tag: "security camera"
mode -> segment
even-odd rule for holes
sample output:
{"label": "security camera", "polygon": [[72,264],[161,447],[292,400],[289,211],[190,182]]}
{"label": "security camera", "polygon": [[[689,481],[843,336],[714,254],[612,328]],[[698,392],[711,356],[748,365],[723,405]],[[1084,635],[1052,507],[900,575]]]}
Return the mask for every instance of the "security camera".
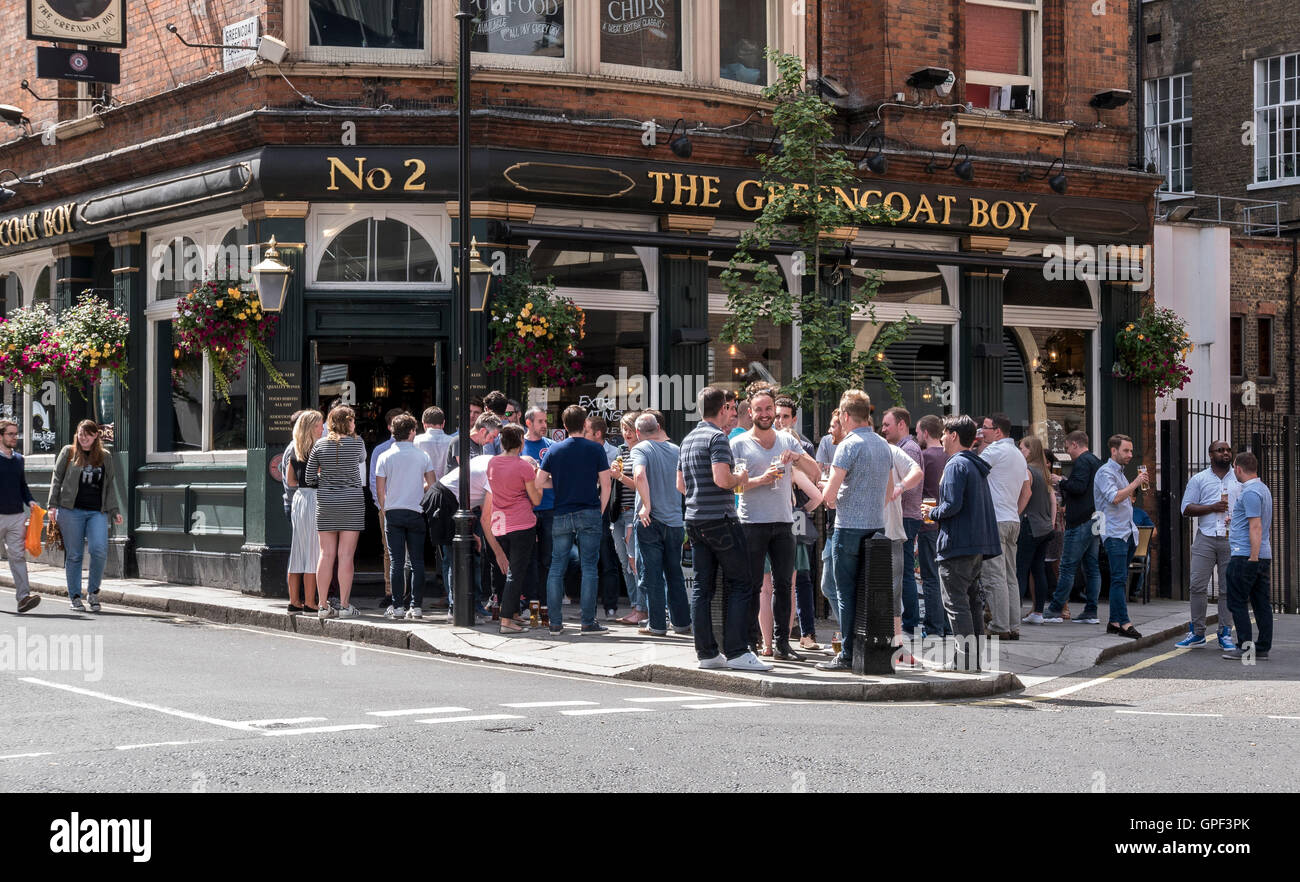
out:
{"label": "security camera", "polygon": [[21,125],[25,119],[25,112],[20,108],[15,106],[4,104],[0,104],[0,119],[11,125]]}

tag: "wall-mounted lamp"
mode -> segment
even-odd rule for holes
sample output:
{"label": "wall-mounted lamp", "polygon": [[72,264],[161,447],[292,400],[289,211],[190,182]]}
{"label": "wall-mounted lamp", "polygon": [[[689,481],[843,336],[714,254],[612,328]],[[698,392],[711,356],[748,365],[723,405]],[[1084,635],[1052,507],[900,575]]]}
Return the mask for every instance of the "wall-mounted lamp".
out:
{"label": "wall-mounted lamp", "polygon": [[[43,185],[43,175],[33,180],[23,178],[10,169],[0,169],[0,203],[5,202],[12,198],[16,195],[14,190],[10,189],[10,186],[29,184],[34,184],[39,187]],[[4,180],[3,176],[7,174],[13,177],[11,180]]]}
{"label": "wall-mounted lamp", "polygon": [[31,121],[27,118],[23,109],[12,105],[0,104],[0,120],[9,125],[16,127],[25,127],[27,134],[32,134]]}
{"label": "wall-mounted lamp", "polygon": [[[668,143],[670,148],[675,155],[682,158],[689,158],[692,154],[693,146],[685,127],[683,118],[678,118],[670,131]],[[681,134],[677,134],[679,125],[683,128]]]}
{"label": "wall-mounted lamp", "polygon": [[[1067,187],[1067,179],[1064,173],[1064,160],[1058,157],[1052,161],[1047,170],[1041,175],[1034,175],[1026,169],[1021,171],[1018,177],[1021,182],[1047,179],[1052,190],[1059,194],[1065,194]],[[1060,163],[1060,170],[1052,175],[1052,170]]]}
{"label": "wall-mounted lamp", "polygon": [[292,269],[280,261],[276,238],[272,236],[267,245],[263,260],[251,268],[255,285],[263,310],[269,312],[279,312],[283,305],[289,279]]}
{"label": "wall-mounted lamp", "polygon": [[[469,301],[469,307],[471,311],[480,312],[484,311],[489,294],[492,276],[492,269],[482,262],[477,248],[476,237],[471,237],[470,262],[470,284],[468,293]],[[459,283],[459,260],[455,271]]]}
{"label": "wall-mounted lamp", "polygon": [[1110,89],[1094,94],[1088,103],[1095,109],[1114,109],[1124,106],[1131,99],[1132,91],[1124,89]]}
{"label": "wall-mounted lamp", "polygon": [[[943,166],[937,166],[933,158],[928,162],[925,171],[931,175],[941,169],[952,169],[956,176],[965,181],[973,180],[973,166],[969,156],[969,149],[962,144],[957,146],[947,164]],[[959,163],[956,159],[960,154],[965,156]]]}
{"label": "wall-mounted lamp", "polygon": [[[869,171],[874,174],[880,175],[886,173],[888,168],[888,162],[883,153],[884,141],[881,136],[875,136],[869,141],[866,149],[867,153],[857,166],[860,171]],[[877,152],[872,156],[871,152],[873,148],[877,148]]]}
{"label": "wall-mounted lamp", "polygon": [[[288,49],[287,44],[280,40],[269,36],[261,36],[256,47],[256,54],[259,59],[265,60],[273,64],[278,64],[286,57]],[[165,28],[174,35],[185,45],[192,48],[207,48],[237,50],[246,50],[253,47],[241,45],[198,43],[191,43],[181,36],[175,24],[168,23]]]}
{"label": "wall-mounted lamp", "polygon": [[373,377],[372,397],[376,399],[388,398],[390,392],[387,374],[383,366],[379,366],[376,370]]}

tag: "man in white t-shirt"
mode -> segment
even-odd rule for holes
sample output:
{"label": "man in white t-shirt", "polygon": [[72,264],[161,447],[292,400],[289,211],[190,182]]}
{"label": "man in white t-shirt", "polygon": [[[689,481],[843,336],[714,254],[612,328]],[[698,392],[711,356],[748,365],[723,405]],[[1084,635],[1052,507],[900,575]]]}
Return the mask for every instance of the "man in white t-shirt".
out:
{"label": "man in white t-shirt", "polygon": [[422,412],[422,421],[425,431],[414,438],[414,445],[430,457],[437,480],[441,478],[447,469],[448,452],[454,437],[445,433],[445,414],[439,407],[431,406]]}
{"label": "man in white t-shirt", "polygon": [[986,444],[979,455],[992,467],[987,479],[995,511],[1002,554],[986,560],[981,578],[986,592],[991,614],[991,623],[985,634],[1005,639],[1018,639],[1021,605],[1016,566],[1020,518],[1028,503],[1032,490],[1032,481],[1024,455],[1011,437],[1011,421],[1005,413],[996,413],[982,419],[982,436]]}
{"label": "man in white t-shirt", "polygon": [[[377,505],[384,514],[384,532],[390,560],[390,579],[394,589],[392,604],[386,609],[385,618],[421,619],[425,577],[424,550],[426,531],[421,502],[425,489],[436,480],[433,463],[427,454],[412,442],[416,426],[414,417],[403,412],[393,420],[392,430],[394,442],[378,459],[375,470]],[[403,574],[409,554],[411,576],[409,588]]]}

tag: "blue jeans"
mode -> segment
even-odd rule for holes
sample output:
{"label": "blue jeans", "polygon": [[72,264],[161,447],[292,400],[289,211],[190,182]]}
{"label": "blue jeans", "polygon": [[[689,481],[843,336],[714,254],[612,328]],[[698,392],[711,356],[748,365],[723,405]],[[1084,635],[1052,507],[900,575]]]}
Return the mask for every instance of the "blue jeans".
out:
{"label": "blue jeans", "polygon": [[839,617],[842,639],[842,653],[844,661],[848,662],[852,659],[853,630],[856,614],[856,586],[859,567],[870,567],[870,551],[864,557],[861,553],[862,538],[880,531],[875,529],[844,528],[837,526],[830,540],[834,550],[835,581],[838,589],[839,603]]}
{"label": "blue jeans", "polygon": [[1266,652],[1270,651],[1273,632],[1273,612],[1271,600],[1270,576],[1271,559],[1261,559],[1252,563],[1247,556],[1232,556],[1228,562],[1226,588],[1228,603],[1237,632],[1238,646],[1244,646],[1252,641],[1253,634],[1249,611],[1253,608],[1259,631],[1258,639],[1253,641],[1256,652]]}
{"label": "blue jeans", "polygon": [[680,562],[684,528],[665,525],[652,517],[648,527],[637,521],[635,528],[635,540],[638,573],[643,581],[645,594],[642,602],[649,616],[648,625],[652,630],[666,630],[665,603],[668,607],[668,617],[675,628],[685,628],[691,625],[690,604],[686,593],[685,582]]}
{"label": "blue jeans", "polygon": [[1108,568],[1110,577],[1109,596],[1109,622],[1122,626],[1130,622],[1127,610],[1128,574],[1131,561],[1136,549],[1136,543],[1131,536],[1126,539],[1106,539],[1104,545],[1108,560]]}
{"label": "blue jeans", "polygon": [[1090,520],[1065,530],[1058,584],[1046,613],[1050,617],[1059,616],[1071,592],[1076,571],[1082,561],[1086,581],[1086,603],[1081,618],[1096,618],[1101,582],[1098,554],[1098,537],[1093,531],[1094,521]]}
{"label": "blue jeans", "polygon": [[[395,608],[418,607],[422,605],[425,580],[424,550],[426,531],[426,524],[420,512],[403,509],[390,509],[385,512],[385,536],[390,559],[390,578],[393,589],[393,604]],[[410,561],[411,581],[408,589],[404,574],[408,554]]]}
{"label": "blue jeans", "polygon": [[[795,590],[797,614],[801,636],[806,636],[812,639],[816,639],[815,614],[811,574],[808,569],[797,569],[795,575]],[[798,560],[798,551],[796,551],[796,560]]]}
{"label": "blue jeans", "polygon": [[943,604],[937,558],[937,548],[938,530],[917,533],[919,559],[926,613],[924,627],[927,635],[937,636],[947,636],[952,633]]}
{"label": "blue jeans", "polygon": [[832,617],[839,623],[839,599],[835,581],[835,567],[832,537],[827,539],[824,544],[822,556],[822,566],[821,591],[828,602]]}
{"label": "blue jeans", "polygon": [[57,522],[64,538],[65,552],[65,571],[67,588],[70,599],[75,599],[81,596],[81,576],[85,547],[89,545],[90,557],[88,592],[93,595],[99,591],[107,556],[108,538],[108,521],[105,512],[77,509],[59,508]]}
{"label": "blue jeans", "polygon": [[581,594],[581,622],[584,627],[596,625],[596,608],[599,583],[599,558],[604,526],[602,512],[593,508],[554,516],[552,528],[552,555],[547,587],[547,595],[552,627],[562,624],[562,618],[565,572],[568,566],[570,549],[577,543],[582,571]]}
{"label": "blue jeans", "polygon": [[633,532],[631,549],[626,540],[626,533],[628,526],[633,524],[635,514],[629,510],[610,526],[616,551],[622,568],[628,593],[630,606],[635,610],[646,611],[646,602],[639,572],[632,572],[631,560],[636,554],[636,531]]}
{"label": "blue jeans", "polygon": [[727,603],[725,614],[722,652],[729,661],[747,653],[748,617],[752,585],[749,574],[750,565],[744,533],[738,521],[730,518],[686,522],[686,531],[691,540],[694,554],[695,581],[691,602],[693,637],[698,659],[712,659],[719,651],[713,629],[711,605],[716,588],[716,572],[721,567],[727,587]]}
{"label": "blue jeans", "polygon": [[919,610],[915,572],[915,541],[922,523],[919,519],[904,518],[905,540],[902,553],[902,568],[903,574],[901,590],[902,611],[902,627],[905,632],[911,634],[919,623]]}

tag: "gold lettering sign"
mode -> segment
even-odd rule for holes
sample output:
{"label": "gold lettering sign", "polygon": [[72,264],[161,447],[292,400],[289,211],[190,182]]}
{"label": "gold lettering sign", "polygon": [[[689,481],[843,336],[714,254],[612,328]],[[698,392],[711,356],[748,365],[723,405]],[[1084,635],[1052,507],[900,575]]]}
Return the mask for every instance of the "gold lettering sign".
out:
{"label": "gold lettering sign", "polygon": [[0,219],[0,247],[14,247],[65,234],[75,232],[76,202],[71,202],[50,208],[13,215]]}

